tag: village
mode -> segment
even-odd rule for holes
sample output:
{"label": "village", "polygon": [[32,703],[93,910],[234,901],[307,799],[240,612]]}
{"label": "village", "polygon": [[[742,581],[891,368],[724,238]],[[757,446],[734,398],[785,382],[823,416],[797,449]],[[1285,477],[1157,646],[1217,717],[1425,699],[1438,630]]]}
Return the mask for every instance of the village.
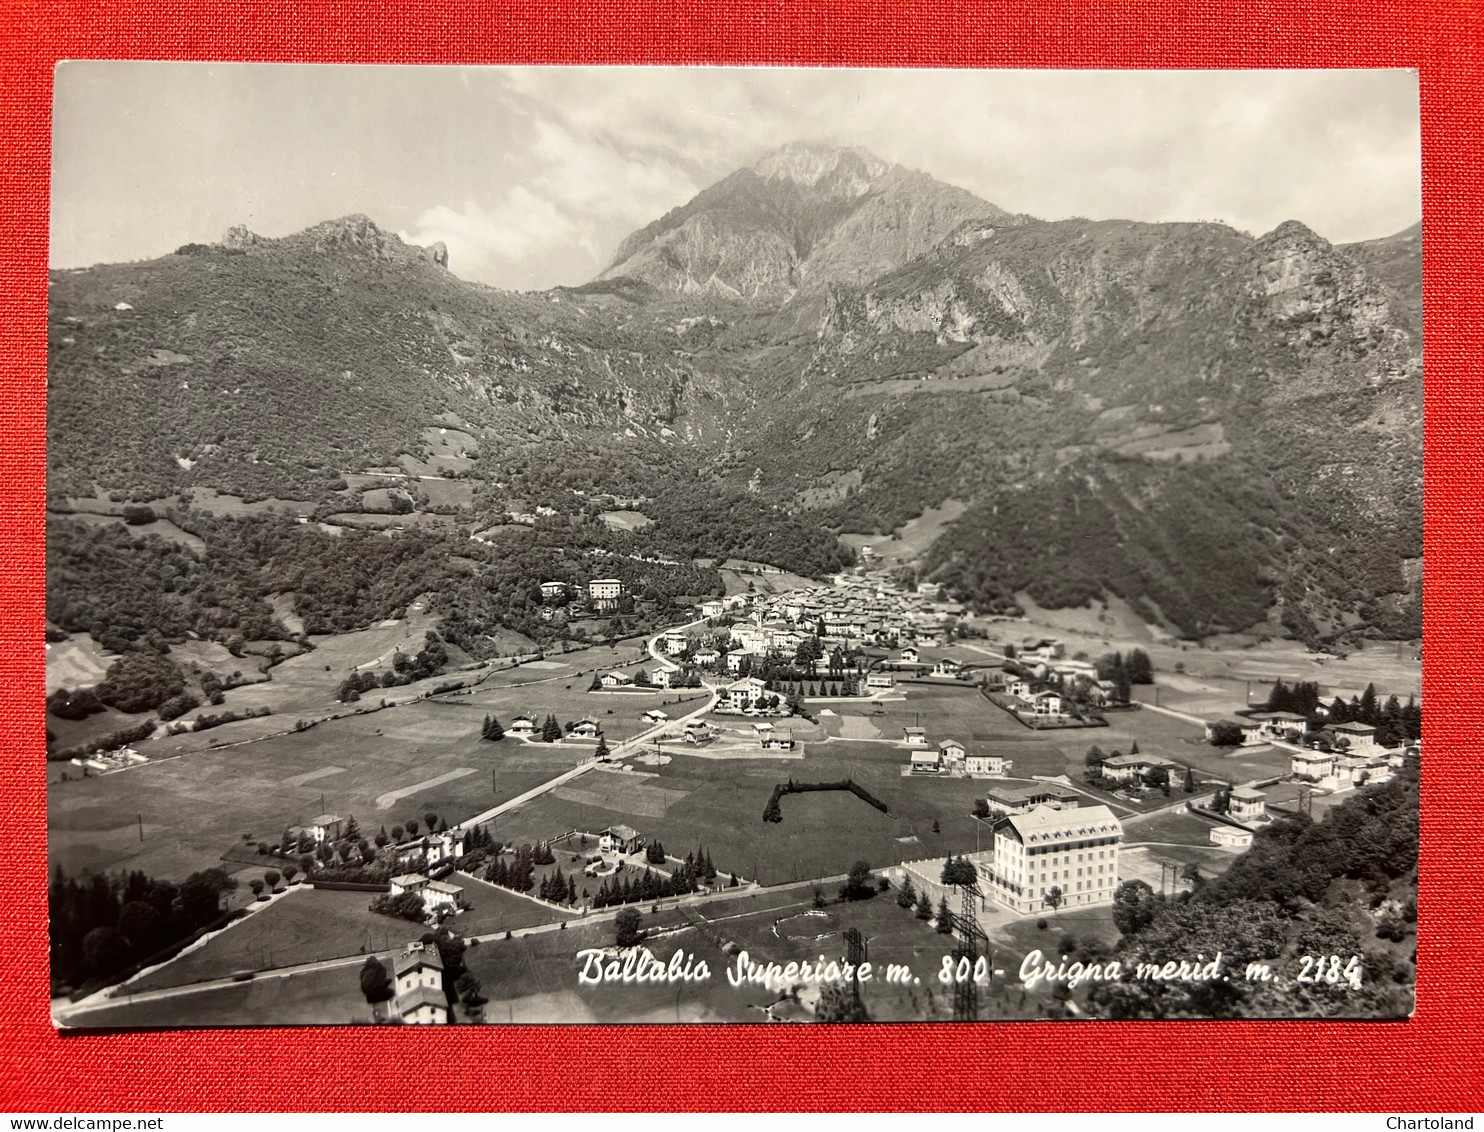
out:
{"label": "village", "polygon": [[[414,938],[380,962],[395,992],[375,1004],[375,1021],[452,1021],[458,1004],[432,992],[449,954],[429,942],[437,935],[464,945],[512,939],[516,926],[562,947],[553,934],[639,908],[648,920],[691,923],[695,906],[765,896],[767,906],[804,886],[817,892],[858,855],[879,869],[881,886],[910,896],[918,920],[950,933],[964,929],[966,915],[987,939],[1066,914],[1105,924],[1118,884],[1135,879],[1172,899],[1250,847],[1254,834],[1285,813],[1317,815],[1354,790],[1386,781],[1422,743],[1401,733],[1395,697],[1382,724],[1237,703],[1213,717],[1160,702],[1156,676],[1140,649],[1068,656],[1063,638],[972,617],[933,585],[903,588],[868,563],[829,581],[783,592],[740,592],[700,603],[688,623],[654,633],[628,664],[593,668],[582,699],[593,707],[563,724],[554,705],[539,702],[547,681],[519,694],[527,710],[485,715],[481,740],[489,741],[496,791],[502,768],[518,766],[521,751],[559,773],[505,773],[519,790],[473,812],[429,812],[368,837],[350,815],[323,811],[250,851],[225,854],[223,868],[252,881],[253,896],[178,954],[58,1009],[117,1012],[122,992],[130,1001],[252,980],[239,940],[272,938],[268,922],[307,901],[370,902],[371,918],[339,909],[361,926],[272,962],[305,977],[345,965],[401,922]],[[543,599],[615,609],[627,596],[619,580],[590,581],[584,594],[562,582],[542,582]],[[461,703],[477,710],[511,704],[513,692],[438,691],[425,702]],[[94,755],[93,770],[108,776],[149,762],[133,748]],[[746,798],[761,785],[758,773],[782,778],[760,823]],[[972,863],[978,881],[968,889],[943,882],[946,861]],[[855,793],[875,806],[810,801]],[[463,1021],[484,1017],[465,1001]]]}

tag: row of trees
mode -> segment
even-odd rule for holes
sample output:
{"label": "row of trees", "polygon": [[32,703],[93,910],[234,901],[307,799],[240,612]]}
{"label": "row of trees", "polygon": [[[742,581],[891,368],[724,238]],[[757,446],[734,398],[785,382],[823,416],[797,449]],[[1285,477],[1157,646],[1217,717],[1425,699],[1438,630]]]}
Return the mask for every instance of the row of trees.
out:
{"label": "row of trees", "polygon": [[135,871],[108,876],[86,873],[74,878],[59,867],[53,872],[48,895],[52,983],[77,987],[112,978],[132,965],[183,939],[222,915],[222,897],[236,888],[236,881],[219,867],[197,871],[178,885]]}

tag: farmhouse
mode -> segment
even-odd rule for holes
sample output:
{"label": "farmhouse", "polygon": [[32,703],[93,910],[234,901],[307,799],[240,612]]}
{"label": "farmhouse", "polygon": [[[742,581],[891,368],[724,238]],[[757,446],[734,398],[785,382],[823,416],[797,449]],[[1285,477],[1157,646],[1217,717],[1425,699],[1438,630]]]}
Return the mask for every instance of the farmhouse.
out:
{"label": "farmhouse", "polygon": [[569,588],[567,582],[557,581],[545,581],[539,584],[543,601],[548,602],[559,600],[568,596]]}
{"label": "farmhouse", "polygon": [[920,727],[904,727],[904,742],[909,745],[920,746],[925,746],[927,743],[927,737],[924,729]]}
{"label": "farmhouse", "polygon": [[576,724],[569,734],[574,737],[588,739],[598,739],[602,734],[602,730],[595,721],[584,719]]}
{"label": "farmhouse", "polygon": [[589,598],[594,601],[615,600],[623,594],[623,583],[617,579],[598,579],[588,582]]}
{"label": "farmhouse", "polygon": [[390,882],[390,894],[394,896],[413,892],[423,898],[425,912],[457,911],[462,890],[456,886],[440,881],[434,881],[419,873],[411,873],[392,878]]}
{"label": "farmhouse", "polygon": [[1026,813],[1037,807],[1044,806],[1061,809],[1076,808],[1079,804],[1081,796],[1072,790],[1049,783],[1039,783],[1032,786],[996,786],[987,791],[986,798],[991,811],[1000,814]]}
{"label": "farmhouse", "polygon": [[1159,766],[1167,766],[1167,760],[1139,755],[1115,755],[1103,759],[1101,763],[1102,772],[1105,777],[1116,782],[1127,782],[1137,780],[1149,771]]}
{"label": "farmhouse", "polygon": [[1294,777],[1316,782],[1334,775],[1336,764],[1335,754],[1316,751],[1294,751],[1291,756],[1290,771]]}
{"label": "farmhouse", "polygon": [[533,734],[536,730],[534,722],[530,718],[522,716],[514,719],[506,730],[507,734],[515,736],[527,736]]}
{"label": "farmhouse", "polygon": [[933,676],[948,677],[958,677],[962,667],[959,662],[951,658],[942,658],[933,665],[931,672]]}
{"label": "farmhouse", "polygon": [[667,713],[659,709],[652,709],[643,713],[641,718],[646,722],[652,724],[660,724],[668,721],[669,717]]}
{"label": "farmhouse", "polygon": [[1337,746],[1344,746],[1351,754],[1372,754],[1382,749],[1375,739],[1376,728],[1370,725],[1355,722],[1328,725],[1325,729]]}
{"label": "farmhouse", "polygon": [[1240,720],[1226,719],[1220,720],[1205,725],[1205,735],[1208,742],[1214,741],[1214,731],[1218,728],[1238,728],[1242,736],[1241,746],[1249,746],[1264,743],[1263,724],[1255,719],[1245,718]]}
{"label": "farmhouse", "polygon": [[335,841],[340,839],[344,819],[339,816],[330,814],[323,814],[314,818],[303,827],[303,832],[307,833],[318,844],[326,840]]}
{"label": "farmhouse", "polygon": [[1229,815],[1240,821],[1250,821],[1262,818],[1265,813],[1265,795],[1259,790],[1249,787],[1238,787],[1229,793]]}
{"label": "farmhouse", "polygon": [[684,726],[683,731],[685,742],[696,743],[706,742],[714,737],[713,729],[706,720],[690,720]]}
{"label": "farmhouse", "polygon": [[1305,716],[1290,712],[1266,712],[1253,714],[1250,718],[1258,722],[1262,736],[1267,739],[1291,740],[1303,734],[1307,729],[1307,720]]}
{"label": "farmhouse", "polygon": [[1038,715],[1061,715],[1063,708],[1063,700],[1060,694],[1050,691],[1044,691],[1035,695],[1032,699],[1034,713]]}
{"label": "farmhouse", "polygon": [[599,848],[601,852],[627,854],[637,852],[645,843],[644,838],[633,828],[620,823],[603,830],[599,838]]}
{"label": "farmhouse", "polygon": [[601,686],[606,689],[622,688],[632,686],[634,682],[633,677],[626,673],[619,671],[610,671],[602,675],[599,681]]}
{"label": "farmhouse", "polygon": [[883,672],[872,672],[867,675],[865,683],[868,690],[878,691],[889,690],[895,687],[895,680],[890,674]]}
{"label": "farmhouse", "polygon": [[734,709],[745,710],[753,708],[767,695],[766,684],[763,680],[753,677],[749,677],[729,684],[723,690],[723,697]]}
{"label": "farmhouse", "polygon": [[997,755],[977,754],[966,754],[964,761],[965,772],[971,777],[1004,777],[1012,767],[1013,761]]}
{"label": "farmhouse", "polygon": [[1117,879],[1118,849],[1123,833],[1120,822],[1106,806],[1097,805],[1079,809],[1059,810],[1040,805],[1027,813],[1009,815],[995,825],[995,853],[990,878],[994,901],[1025,916],[1051,907],[1046,898],[1053,888],[1060,889],[1060,907],[1077,908],[1111,902]]}
{"label": "farmhouse", "polygon": [[395,1002],[397,1016],[406,1024],[443,1024],[448,1020],[448,1004],[443,989],[443,965],[436,943],[414,943],[392,958],[391,965],[396,995]]}
{"label": "farmhouse", "polygon": [[919,649],[909,646],[902,649],[898,659],[898,664],[915,665],[919,662]]}
{"label": "farmhouse", "polygon": [[952,739],[943,741],[938,744],[939,761],[944,766],[950,768],[956,767],[963,769],[966,757],[966,752],[962,743]]}

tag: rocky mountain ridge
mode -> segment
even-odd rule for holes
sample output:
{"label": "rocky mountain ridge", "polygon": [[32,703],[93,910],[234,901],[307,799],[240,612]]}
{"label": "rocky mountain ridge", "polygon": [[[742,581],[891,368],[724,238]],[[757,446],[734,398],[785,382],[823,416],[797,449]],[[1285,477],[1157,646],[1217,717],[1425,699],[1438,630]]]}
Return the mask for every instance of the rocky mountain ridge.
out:
{"label": "rocky mountain ridge", "polygon": [[[477,526],[510,505],[507,482],[559,512],[603,491],[642,498],[648,469],[754,492],[758,500],[839,532],[882,533],[951,498],[965,507],[918,566],[980,608],[1005,608],[1024,590],[1047,606],[1119,594],[1181,632],[1195,635],[1260,625],[1310,638],[1420,633],[1421,455],[1420,241],[1414,233],[1337,247],[1292,221],[1257,239],[1221,226],[1011,217],[969,194],[855,151],[795,145],[728,177],[625,241],[616,263],[589,286],[518,295],[464,282],[448,271],[446,250],[411,248],[364,216],[341,218],[274,241],[235,228],[220,245],[189,245],[158,261],[53,273],[49,348],[49,477],[56,499],[110,491],[145,499],[195,487],[349,507],[361,472],[397,466],[417,475],[459,475],[474,484],[446,518]],[[437,469],[429,428],[458,426],[479,454]]]}

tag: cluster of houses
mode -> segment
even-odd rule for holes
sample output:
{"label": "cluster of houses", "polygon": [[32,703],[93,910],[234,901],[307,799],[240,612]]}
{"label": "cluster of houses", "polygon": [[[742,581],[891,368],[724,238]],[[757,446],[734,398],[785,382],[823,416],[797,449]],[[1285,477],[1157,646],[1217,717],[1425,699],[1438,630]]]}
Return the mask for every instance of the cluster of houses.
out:
{"label": "cluster of houses", "polygon": [[[618,608],[619,600],[625,593],[624,583],[618,579],[591,579],[586,586],[587,602],[597,611],[610,611]],[[579,588],[563,581],[542,581],[540,587],[543,603],[550,605],[572,599]]]}
{"label": "cluster of houses", "polygon": [[1308,730],[1306,717],[1290,712],[1259,712],[1237,718],[1220,720],[1206,725],[1206,739],[1211,742],[1221,730],[1239,729],[1242,747],[1278,743],[1290,749],[1290,773],[1294,778],[1332,790],[1387,781],[1401,764],[1403,752],[1383,747],[1376,739],[1376,727],[1364,723],[1350,722],[1325,725],[1319,732],[1329,750],[1294,747]]}
{"label": "cluster of houses", "polygon": [[[526,739],[539,735],[541,728],[532,718],[523,715],[515,718],[504,729],[506,734],[514,737]],[[596,742],[604,734],[601,727],[595,720],[584,719],[575,723],[571,729],[566,732],[566,737]]]}
{"label": "cluster of houses", "polygon": [[[912,750],[907,768],[908,774],[963,778],[1004,778],[1013,765],[1013,760],[986,753],[968,753],[964,745],[957,740],[949,739],[938,743],[935,749]],[[905,727],[903,741],[907,746],[927,748],[928,743],[924,729],[917,727]]]}

